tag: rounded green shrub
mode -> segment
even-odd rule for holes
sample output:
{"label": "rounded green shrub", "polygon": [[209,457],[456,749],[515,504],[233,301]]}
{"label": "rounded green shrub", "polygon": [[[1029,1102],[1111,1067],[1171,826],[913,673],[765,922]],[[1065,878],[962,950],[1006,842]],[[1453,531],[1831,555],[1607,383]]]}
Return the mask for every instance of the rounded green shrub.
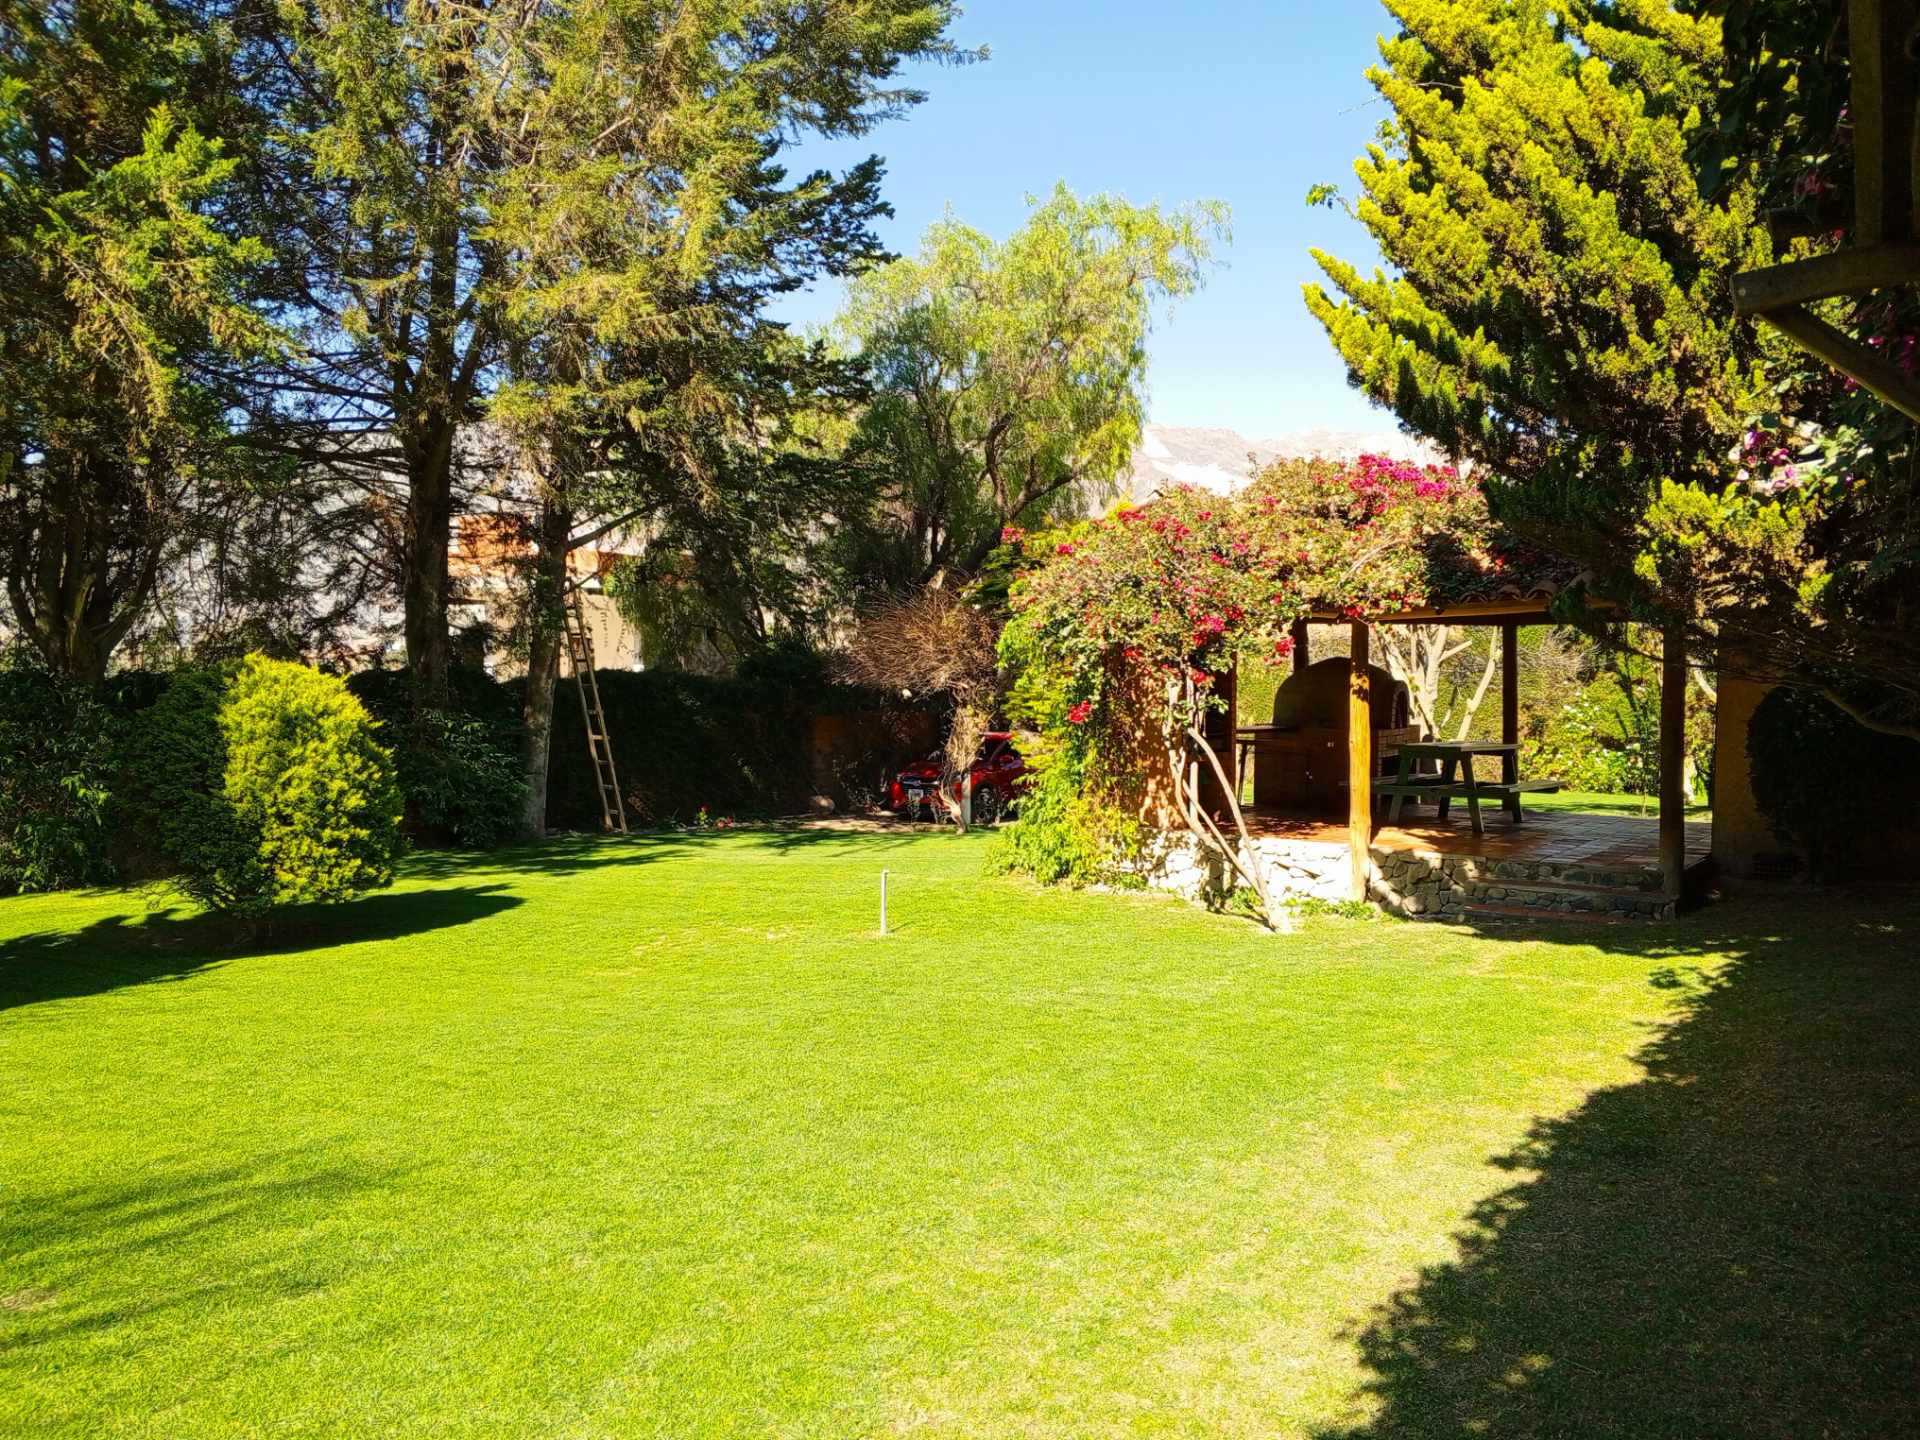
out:
{"label": "rounded green shrub", "polygon": [[186,892],[210,908],[253,916],[281,904],[340,900],[389,883],[399,849],[401,800],[390,755],[376,738],[376,724],[342,681],[305,666],[256,656],[218,669],[183,672],[138,723],[128,751],[128,791],[133,813]]}
{"label": "rounded green shrub", "polygon": [[12,658],[0,663],[0,894],[59,889],[111,879],[108,850],[112,763],[119,727],[115,716],[87,687],[51,674],[31,662]]}

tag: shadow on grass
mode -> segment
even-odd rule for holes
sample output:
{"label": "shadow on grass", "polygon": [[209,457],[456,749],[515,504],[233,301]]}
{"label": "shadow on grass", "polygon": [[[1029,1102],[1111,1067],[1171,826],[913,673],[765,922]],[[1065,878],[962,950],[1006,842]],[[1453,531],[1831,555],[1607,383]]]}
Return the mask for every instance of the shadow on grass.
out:
{"label": "shadow on grass", "polygon": [[75,998],[134,985],[179,979],[231,959],[407,937],[482,919],[519,905],[522,900],[494,885],[379,893],[341,904],[290,907],[275,916],[270,934],[248,937],[224,917],[199,912],[182,918],[173,910],[105,917],[79,930],[37,932],[0,942],[0,1011],[52,1000]]}
{"label": "shadow on grass", "polygon": [[[0,1245],[9,1279],[0,1289],[0,1364],[33,1348],[77,1335],[138,1325],[153,1316],[215,1304],[226,1310],[239,1301],[276,1302],[325,1288],[332,1280],[307,1262],[311,1226],[359,1191],[391,1185],[401,1172],[354,1168],[306,1148],[260,1156],[243,1164],[199,1169],[162,1168],[131,1178],[57,1191],[35,1192],[23,1184],[0,1215]],[[190,1284],[162,1288],[126,1284],[120,1277],[145,1257],[174,1255],[189,1238],[223,1253],[222,1264],[193,1276]]]}
{"label": "shadow on grass", "polygon": [[[1685,992],[1682,1011],[1638,1055],[1645,1079],[1597,1093],[1568,1117],[1539,1122],[1524,1144],[1490,1162],[1514,1180],[1472,1211],[1451,1262],[1431,1267],[1376,1312],[1357,1335],[1375,1418],[1355,1427],[1321,1432],[1322,1440],[1385,1440],[1389,1437],[1833,1437],[1920,1433],[1920,1130],[1920,1055],[1920,901],[1855,897],[1732,906],[1674,927],[1582,936],[1617,952],[1675,961],[1655,972],[1653,984]],[[1686,963],[1690,954],[1735,957],[1715,974]]]}
{"label": "shadow on grass", "polygon": [[491,851],[438,850],[417,852],[403,861],[402,874],[437,881],[479,871],[529,875],[560,875],[648,864],[683,853],[686,836],[677,832],[661,831],[622,836],[558,834],[545,840]]}

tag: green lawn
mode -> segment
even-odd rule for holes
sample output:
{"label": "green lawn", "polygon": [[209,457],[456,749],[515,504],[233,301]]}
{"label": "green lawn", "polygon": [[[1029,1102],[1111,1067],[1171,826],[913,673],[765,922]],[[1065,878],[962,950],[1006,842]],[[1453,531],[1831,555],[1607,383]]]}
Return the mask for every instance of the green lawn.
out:
{"label": "green lawn", "polygon": [[[1666,927],[1491,933],[1327,919],[1285,938],[1149,897],[1058,893],[982,874],[983,838],[795,832],[560,844],[479,861],[421,861],[394,891],[290,922],[275,949],[218,952],[206,928],[118,892],[0,902],[0,1435],[113,1437],[1314,1436],[1814,1437],[1915,1431],[1918,902],[1877,896],[1742,902]],[[892,870],[895,936],[875,936],[876,876]]]}
{"label": "green lawn", "polygon": [[[1656,797],[1573,791],[1529,793],[1524,803],[1529,810],[1643,816],[1652,821],[1658,818],[1658,801]],[[1710,806],[1694,804],[1687,807],[1687,819],[1694,821],[1707,821],[1711,819]]]}

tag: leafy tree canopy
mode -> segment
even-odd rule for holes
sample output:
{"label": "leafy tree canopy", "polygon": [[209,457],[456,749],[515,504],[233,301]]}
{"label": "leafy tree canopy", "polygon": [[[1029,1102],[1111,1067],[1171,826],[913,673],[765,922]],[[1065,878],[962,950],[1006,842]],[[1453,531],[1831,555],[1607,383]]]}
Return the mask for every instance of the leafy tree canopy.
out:
{"label": "leafy tree canopy", "polygon": [[0,4],[0,313],[0,529],[4,530],[8,597],[15,620],[48,664],[61,673],[96,681],[148,602],[161,566],[226,466],[227,414],[236,396],[221,376],[225,363],[274,351],[278,338],[248,302],[251,275],[268,258],[264,244],[226,224],[222,213],[239,161],[210,136],[228,117],[227,32],[197,6],[98,0],[72,6],[6,0]]}
{"label": "leafy tree canopy", "polygon": [[1062,186],[1034,204],[1026,223],[1003,243],[950,217],[929,229],[919,254],[875,271],[855,284],[840,330],[869,364],[877,394],[852,444],[854,458],[881,471],[884,503],[856,535],[895,586],[924,582],[949,569],[971,574],[987,559],[1005,525],[1069,513],[1112,482],[1126,467],[1142,424],[1147,336],[1154,305],[1190,294],[1201,285],[1215,245],[1227,237],[1227,209],[1205,201],[1170,211],[1105,195],[1081,199]]}
{"label": "leafy tree canopy", "polygon": [[1490,472],[1489,498],[1501,519],[1591,565],[1599,583],[1768,676],[1915,695],[1916,658],[1904,601],[1879,583],[1899,560],[1884,544],[1908,487],[1875,487],[1860,457],[1876,447],[1803,381],[1796,351],[1732,314],[1729,277],[1772,260],[1773,246],[1759,214],[1768,167],[1733,168],[1709,194],[1696,183],[1696,164],[1715,147],[1716,108],[1734,85],[1717,13],[1687,13],[1662,0],[1588,0],[1551,7],[1528,0],[1388,0],[1400,27],[1369,76],[1393,111],[1357,169],[1361,192],[1351,209],[1376,238],[1393,272],[1367,275],[1327,254],[1317,255],[1331,287],[1308,286],[1306,298],[1360,385],[1413,428]]}

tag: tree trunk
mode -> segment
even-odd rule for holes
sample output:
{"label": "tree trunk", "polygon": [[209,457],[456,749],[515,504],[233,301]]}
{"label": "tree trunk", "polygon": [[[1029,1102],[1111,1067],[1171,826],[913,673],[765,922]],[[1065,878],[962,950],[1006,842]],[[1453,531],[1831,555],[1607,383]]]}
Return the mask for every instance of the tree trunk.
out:
{"label": "tree trunk", "polygon": [[543,501],[537,518],[528,615],[529,657],[523,702],[523,756],[527,789],[523,828],[526,838],[541,838],[545,833],[555,689],[564,644],[568,541],[573,517],[569,508]]}
{"label": "tree trunk", "polygon": [[52,671],[91,686],[103,681],[112,655],[146,608],[156,581],[165,541],[134,478],[88,460],[75,459],[65,466],[50,461],[43,488],[34,499],[22,498],[6,581],[9,604],[19,629]]}
{"label": "tree trunk", "polygon": [[448,702],[451,661],[449,561],[453,512],[453,425],[444,419],[429,428],[427,440],[409,459],[405,572],[403,585],[404,634],[416,708],[441,708]]}

